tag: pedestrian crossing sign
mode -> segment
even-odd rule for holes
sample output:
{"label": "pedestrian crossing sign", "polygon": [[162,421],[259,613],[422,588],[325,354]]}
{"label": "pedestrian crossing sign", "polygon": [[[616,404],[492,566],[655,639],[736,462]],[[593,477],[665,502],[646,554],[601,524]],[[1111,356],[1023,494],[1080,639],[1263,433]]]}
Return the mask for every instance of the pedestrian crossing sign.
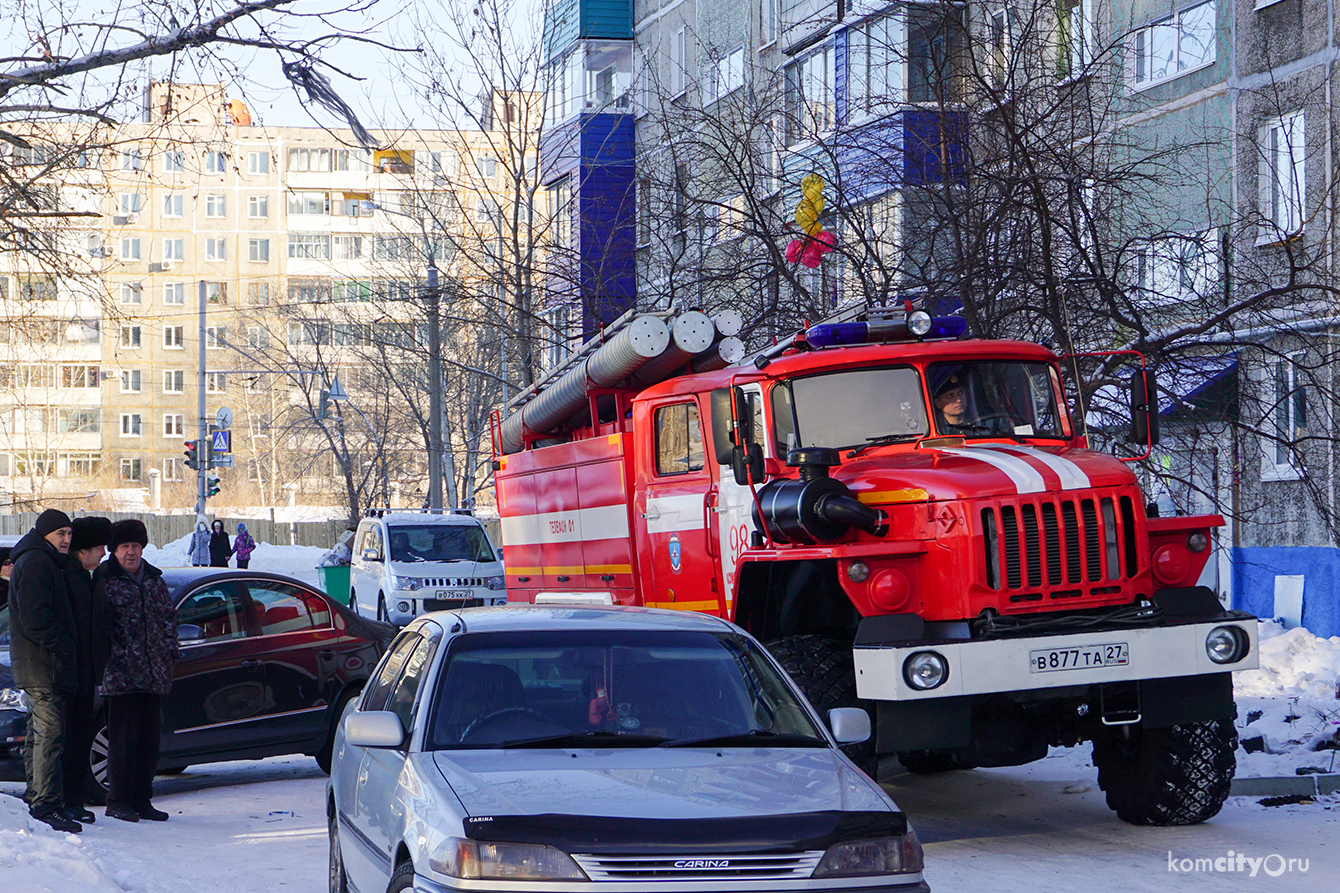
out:
{"label": "pedestrian crossing sign", "polygon": [[215,453],[227,453],[231,452],[231,434],[230,430],[217,430],[212,432],[211,437],[211,451]]}

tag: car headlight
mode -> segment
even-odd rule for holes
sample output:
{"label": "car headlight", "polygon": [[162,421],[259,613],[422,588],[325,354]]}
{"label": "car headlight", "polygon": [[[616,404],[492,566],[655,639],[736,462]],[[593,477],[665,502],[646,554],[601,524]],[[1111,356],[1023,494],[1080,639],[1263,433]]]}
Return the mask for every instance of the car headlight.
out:
{"label": "car headlight", "polygon": [[0,709],[13,710],[26,713],[30,711],[27,695],[23,690],[14,688],[0,689]]}
{"label": "car headlight", "polygon": [[493,576],[485,578],[484,583],[485,587],[490,590],[505,590],[505,576],[499,576]]}
{"label": "car headlight", "polygon": [[1246,654],[1249,649],[1249,642],[1246,635],[1240,628],[1232,626],[1215,627],[1206,637],[1206,653],[1214,663],[1225,664],[1240,661]]}
{"label": "car headlight", "polygon": [[949,667],[945,658],[936,652],[925,651],[915,653],[906,659],[903,670],[905,680],[910,687],[919,691],[927,691],[939,687],[948,679]]}
{"label": "car headlight", "polygon": [[422,588],[422,580],[418,578],[403,576],[392,576],[391,579],[393,589],[408,591],[414,591]]}
{"label": "car headlight", "polygon": [[852,877],[919,872],[923,870],[923,853],[921,845],[915,833],[910,828],[906,834],[901,836],[839,843],[829,848],[814,871],[812,877]]}
{"label": "car headlight", "polygon": [[429,866],[432,870],[451,877],[466,879],[569,880],[587,880],[586,876],[568,854],[549,846],[533,844],[484,842],[449,837],[429,858]]}

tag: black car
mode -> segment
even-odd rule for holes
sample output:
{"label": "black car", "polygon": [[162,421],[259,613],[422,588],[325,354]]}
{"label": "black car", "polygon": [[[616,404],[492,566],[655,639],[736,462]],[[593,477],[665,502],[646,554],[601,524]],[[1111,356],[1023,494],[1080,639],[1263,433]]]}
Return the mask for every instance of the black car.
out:
{"label": "black car", "polygon": [[[287,576],[247,570],[222,571],[210,568],[166,568],[162,573],[177,605],[181,650],[171,691],[163,701],[163,731],[159,772],[176,772],[194,764],[302,753],[314,755],[322,769],[329,772],[334,726],[349,701],[360,691],[398,629],[363,617],[306,583]],[[106,726],[95,737],[90,757],[94,778],[106,790]],[[0,762],[0,778],[23,779],[23,771],[18,752],[14,747],[8,764]],[[0,674],[8,672],[7,642],[0,658]],[[0,708],[0,732],[4,729],[5,711]],[[0,611],[0,621],[7,630],[7,614]]]}

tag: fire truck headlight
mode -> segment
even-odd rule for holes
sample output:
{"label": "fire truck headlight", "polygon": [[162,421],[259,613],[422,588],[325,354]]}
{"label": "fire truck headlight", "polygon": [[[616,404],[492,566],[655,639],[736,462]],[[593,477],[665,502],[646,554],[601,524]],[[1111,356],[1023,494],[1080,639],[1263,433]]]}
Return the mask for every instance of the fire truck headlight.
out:
{"label": "fire truck headlight", "polygon": [[1247,637],[1240,628],[1232,626],[1220,626],[1211,630],[1206,639],[1206,652],[1211,660],[1219,664],[1226,664],[1239,661],[1244,657],[1248,648]]}
{"label": "fire truck headlight", "polygon": [[1198,553],[1202,552],[1208,547],[1209,539],[1206,533],[1202,531],[1195,531],[1188,535],[1186,543],[1189,550],[1194,553]]}
{"label": "fire truck headlight", "polygon": [[935,652],[926,651],[914,653],[906,659],[903,669],[904,678],[909,686],[920,691],[932,690],[944,684],[949,674],[948,662],[943,656]]}
{"label": "fire truck headlight", "polygon": [[847,568],[847,576],[852,582],[861,583],[868,579],[870,572],[869,566],[865,563],[858,560],[850,563]]}
{"label": "fire truck headlight", "polygon": [[916,310],[906,316],[906,323],[909,331],[914,335],[918,337],[925,336],[930,330],[932,326],[932,319],[930,315],[923,310]]}

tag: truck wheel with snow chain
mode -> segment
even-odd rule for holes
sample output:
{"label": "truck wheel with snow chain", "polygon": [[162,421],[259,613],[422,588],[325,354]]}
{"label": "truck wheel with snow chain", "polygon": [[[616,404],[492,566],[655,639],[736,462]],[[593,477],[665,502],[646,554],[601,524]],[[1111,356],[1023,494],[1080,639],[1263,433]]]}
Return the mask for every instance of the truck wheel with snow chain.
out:
{"label": "truck wheel with snow chain", "polygon": [[[874,721],[874,705],[857,697],[851,645],[816,635],[796,635],[768,642],[766,647],[801,690],[826,723],[828,710],[838,707],[859,707],[866,710]],[[843,751],[864,771],[874,779],[878,763],[873,735],[867,741],[843,747]]]}
{"label": "truck wheel with snow chain", "polygon": [[1138,825],[1188,825],[1204,822],[1219,812],[1229,794],[1235,767],[1236,732],[1231,717],[1154,729],[1128,725],[1108,727],[1093,741],[1093,759],[1098,771],[1098,785],[1105,791],[1107,804],[1124,821]]}

